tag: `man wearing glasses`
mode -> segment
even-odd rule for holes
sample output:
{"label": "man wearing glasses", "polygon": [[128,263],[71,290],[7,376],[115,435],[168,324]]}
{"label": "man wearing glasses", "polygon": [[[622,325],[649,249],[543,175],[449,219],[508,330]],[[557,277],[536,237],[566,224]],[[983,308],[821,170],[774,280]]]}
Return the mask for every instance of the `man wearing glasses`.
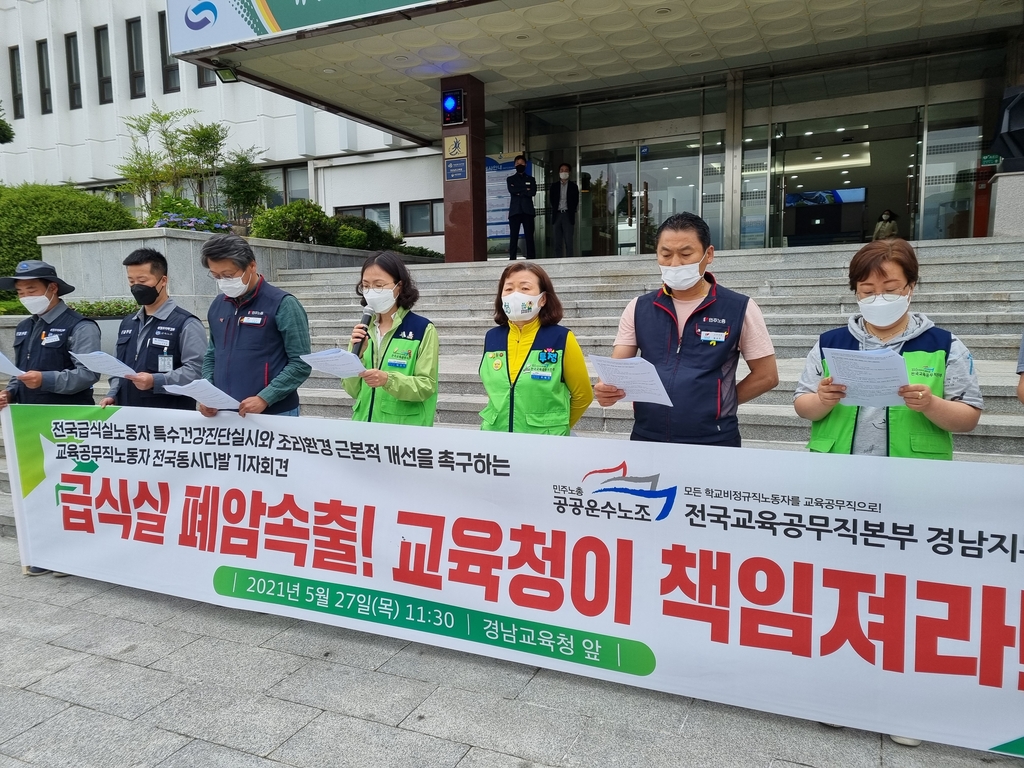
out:
{"label": "man wearing glasses", "polygon": [[[310,340],[306,313],[295,297],[270,284],[258,273],[255,257],[248,243],[240,236],[224,234],[211,237],[202,247],[201,262],[223,295],[214,299],[208,312],[210,340],[203,363],[203,377],[240,402],[239,415],[263,413],[290,416],[299,416],[298,389],[312,370],[300,357],[310,352]],[[205,416],[215,416],[218,410],[200,404],[199,409]]]}

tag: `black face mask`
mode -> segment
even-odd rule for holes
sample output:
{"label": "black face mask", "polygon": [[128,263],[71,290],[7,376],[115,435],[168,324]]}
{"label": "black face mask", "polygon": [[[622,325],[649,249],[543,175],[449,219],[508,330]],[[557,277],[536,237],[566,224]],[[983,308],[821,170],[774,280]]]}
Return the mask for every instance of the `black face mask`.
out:
{"label": "black face mask", "polygon": [[526,169],[525,170],[525,165],[516,165],[516,173],[520,174],[524,174]]}
{"label": "black face mask", "polygon": [[139,305],[146,306],[153,304],[158,299],[160,292],[157,288],[141,284],[134,284],[130,289],[133,296]]}

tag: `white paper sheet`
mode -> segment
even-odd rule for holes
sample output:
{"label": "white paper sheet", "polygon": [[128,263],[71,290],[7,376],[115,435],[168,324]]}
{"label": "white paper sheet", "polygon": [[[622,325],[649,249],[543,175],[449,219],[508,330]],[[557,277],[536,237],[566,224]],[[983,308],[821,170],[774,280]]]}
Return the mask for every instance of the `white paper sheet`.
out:
{"label": "white paper sheet", "polygon": [[20,369],[8,358],[0,351],[0,373],[16,376],[23,374],[25,372]]}
{"label": "white paper sheet", "polygon": [[905,400],[896,393],[900,387],[909,384],[906,366],[902,357],[891,349],[864,351],[831,349],[825,348],[824,356],[834,383],[847,386],[846,395],[840,402],[845,405],[879,407],[903,405]]}
{"label": "white paper sheet", "polygon": [[91,371],[109,376],[122,377],[133,375],[137,372],[108,353],[100,351],[80,354],[72,353],[70,355]]}
{"label": "white paper sheet", "polygon": [[172,394],[188,396],[194,399],[206,407],[221,410],[234,410],[239,407],[240,403],[205,379],[201,378],[193,381],[186,385],[165,385],[164,390]]}
{"label": "white paper sheet", "polygon": [[589,360],[594,366],[602,382],[612,385],[624,390],[626,394],[623,400],[627,402],[649,402],[669,406],[673,405],[653,364],[641,357],[614,359],[609,357],[589,356]]}
{"label": "white paper sheet", "polygon": [[360,359],[353,353],[338,348],[334,348],[310,354],[301,355],[301,359],[315,369],[343,378],[349,378],[357,375],[366,369]]}

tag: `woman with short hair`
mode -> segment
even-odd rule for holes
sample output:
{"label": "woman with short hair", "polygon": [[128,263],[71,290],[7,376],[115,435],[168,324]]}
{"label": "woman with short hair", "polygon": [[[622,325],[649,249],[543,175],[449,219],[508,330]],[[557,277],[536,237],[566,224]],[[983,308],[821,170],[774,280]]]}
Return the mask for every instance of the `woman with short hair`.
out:
{"label": "woman with short hair", "polygon": [[[914,249],[903,239],[877,240],[861,248],[849,264],[849,284],[858,299],[859,311],[850,317],[848,325],[822,334],[808,356],[794,396],[794,406],[799,416],[812,421],[810,451],[847,454],[952,459],[953,447],[951,432],[969,432],[976,427],[984,404],[970,351],[954,334],[936,326],[925,314],[910,311],[910,303],[918,281],[919,266]],[[910,383],[897,390],[905,404],[887,407],[860,407],[843,405],[846,387],[832,381],[822,350],[828,348],[847,350],[893,350],[904,357]]]}
{"label": "woman with short hair", "polygon": [[567,435],[593,401],[593,391],[582,351],[572,332],[559,324],[563,316],[563,310],[550,278],[542,267],[528,261],[509,265],[499,279],[494,315],[496,327],[487,332],[479,372],[488,397],[488,403],[481,413],[482,430],[557,435]]}

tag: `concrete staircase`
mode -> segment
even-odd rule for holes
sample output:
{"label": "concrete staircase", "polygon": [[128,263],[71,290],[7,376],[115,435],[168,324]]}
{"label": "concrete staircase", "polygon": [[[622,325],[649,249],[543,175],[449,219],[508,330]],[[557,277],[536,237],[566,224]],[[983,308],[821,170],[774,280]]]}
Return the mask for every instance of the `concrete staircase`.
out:
{"label": "concrete staircase", "polygon": [[[1016,400],[1016,362],[1024,324],[1024,241],[992,238],[915,244],[921,264],[921,278],[912,306],[959,336],[974,353],[986,407],[979,426],[973,433],[955,436],[956,459],[1024,464],[1024,407]],[[806,355],[821,331],[844,324],[856,305],[846,279],[848,262],[857,249],[851,246],[718,252],[712,270],[723,284],[754,297],[764,313],[779,359],[780,385],[738,411],[745,446],[802,450],[810,428],[792,409],[792,395]],[[493,303],[505,259],[483,263],[413,265],[411,270],[422,295],[415,308],[437,324],[441,345],[438,426],[476,428],[486,399],[477,375],[484,333],[492,326]],[[619,317],[628,300],[661,285],[653,255],[543,261],[566,311],[563,323],[573,330],[586,354],[610,354]],[[277,284],[298,296],[309,314],[314,350],[346,345],[361,311],[354,288],[359,279],[359,268],[281,270]],[[336,379],[315,371],[301,391],[303,416],[348,419],[352,402]],[[632,406],[623,403],[607,409],[593,404],[576,428],[579,435],[625,439],[632,428]],[[5,467],[0,470],[0,536],[14,532],[9,481]],[[105,380],[96,387],[96,393],[106,392]]]}
{"label": "concrete staircase", "polygon": [[[1015,366],[1024,324],[1024,241],[987,238],[917,244],[922,276],[912,306],[958,335],[971,349],[976,359],[987,407],[975,432],[955,438],[958,459],[1024,463],[1024,408],[1017,402]],[[792,411],[792,394],[806,355],[821,331],[844,324],[857,305],[847,285],[847,265],[856,249],[850,245],[818,248],[768,249],[717,253],[712,270],[723,284],[753,296],[764,312],[780,364],[780,384],[776,389],[739,409],[745,445],[790,449],[803,448],[810,426]],[[438,425],[477,428],[485,397],[476,374],[485,331],[490,327],[498,279],[508,261],[493,260],[486,263],[417,265],[411,268],[421,294],[416,309],[436,323],[441,343]],[[609,355],[621,311],[630,299],[661,284],[655,260],[650,255],[543,261],[566,311],[563,323],[574,331],[585,353]],[[354,289],[359,277],[359,270],[284,270],[277,282],[300,298],[309,314],[314,350],[344,345],[361,312]],[[314,372],[301,393],[304,415],[348,418],[352,402],[333,378]],[[594,404],[576,428],[581,435],[609,437],[627,437],[633,420],[629,404],[605,409]]]}

